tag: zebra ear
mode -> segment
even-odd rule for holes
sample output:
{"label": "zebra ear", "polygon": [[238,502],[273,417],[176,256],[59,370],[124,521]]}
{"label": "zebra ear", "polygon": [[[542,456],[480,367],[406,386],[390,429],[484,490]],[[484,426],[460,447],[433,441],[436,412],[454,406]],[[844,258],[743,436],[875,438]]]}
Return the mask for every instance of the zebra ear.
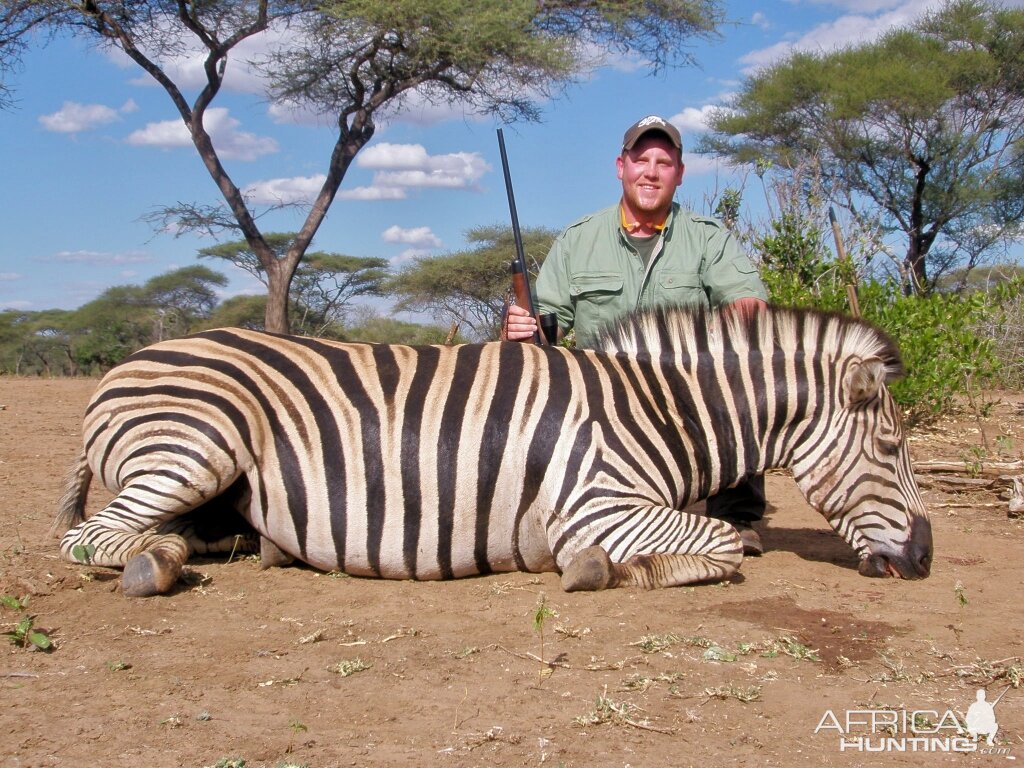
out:
{"label": "zebra ear", "polygon": [[876,396],[886,380],[887,372],[886,365],[880,358],[872,357],[854,364],[846,375],[846,385],[847,403],[852,406],[865,402]]}

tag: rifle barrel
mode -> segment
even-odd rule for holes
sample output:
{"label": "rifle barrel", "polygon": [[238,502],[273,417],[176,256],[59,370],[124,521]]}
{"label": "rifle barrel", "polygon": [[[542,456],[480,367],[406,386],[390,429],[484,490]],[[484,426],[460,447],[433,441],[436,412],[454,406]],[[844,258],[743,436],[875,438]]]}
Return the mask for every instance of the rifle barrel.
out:
{"label": "rifle barrel", "polygon": [[[537,314],[530,289],[529,276],[518,218],[510,172],[502,129],[498,127],[497,135],[506,191],[508,200],[515,248],[517,269],[513,270],[515,276],[521,275],[525,288],[522,292],[522,297],[517,290],[517,302],[525,302],[524,308],[528,310],[531,316],[537,318]],[[544,337],[541,333],[538,318],[538,330],[534,336],[534,343],[544,344]]]}

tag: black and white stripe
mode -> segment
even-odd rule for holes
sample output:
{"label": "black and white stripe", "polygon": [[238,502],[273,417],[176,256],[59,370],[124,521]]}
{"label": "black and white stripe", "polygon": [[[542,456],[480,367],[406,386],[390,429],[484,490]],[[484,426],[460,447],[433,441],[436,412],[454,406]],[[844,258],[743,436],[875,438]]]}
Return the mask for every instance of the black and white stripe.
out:
{"label": "black and white stripe", "polygon": [[[862,557],[862,571],[925,576],[931,549],[927,519],[912,474],[896,408],[882,383],[899,369],[898,355],[888,339],[863,323],[832,315],[774,310],[745,325],[719,315],[667,310],[639,315],[608,331],[601,351],[577,351],[512,343],[422,347],[338,343],[240,330],[218,330],[145,348],[106,376],[85,417],[85,451],[55,525],[67,528],[60,550],[69,559],[75,546],[92,545],[95,564],[126,565],[137,555],[144,559],[126,568],[125,591],[147,595],[173,581],[188,552],[222,549],[232,537],[199,536],[195,530],[224,497],[258,533],[286,553],[323,570],[390,578],[444,579],[505,570],[563,570],[566,588],[592,588],[623,583],[659,586],[728,576],[743,558],[736,531],[722,522],[681,511],[689,504],[766,467],[791,466],[803,491]],[[118,496],[87,522],[80,518],[91,473]]]}

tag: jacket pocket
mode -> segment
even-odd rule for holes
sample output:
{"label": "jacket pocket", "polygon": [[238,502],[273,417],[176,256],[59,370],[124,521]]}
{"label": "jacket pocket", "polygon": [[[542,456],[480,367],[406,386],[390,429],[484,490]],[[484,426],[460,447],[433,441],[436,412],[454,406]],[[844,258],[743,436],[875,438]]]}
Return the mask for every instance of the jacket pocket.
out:
{"label": "jacket pocket", "polygon": [[671,306],[708,307],[709,301],[707,293],[699,275],[694,273],[676,272],[663,272],[657,276],[656,289],[657,295],[655,303]]}
{"label": "jacket pocket", "polygon": [[622,275],[613,273],[600,272],[583,272],[573,274],[570,279],[570,296],[574,301],[595,304],[604,304],[610,302],[622,293],[624,282]]}

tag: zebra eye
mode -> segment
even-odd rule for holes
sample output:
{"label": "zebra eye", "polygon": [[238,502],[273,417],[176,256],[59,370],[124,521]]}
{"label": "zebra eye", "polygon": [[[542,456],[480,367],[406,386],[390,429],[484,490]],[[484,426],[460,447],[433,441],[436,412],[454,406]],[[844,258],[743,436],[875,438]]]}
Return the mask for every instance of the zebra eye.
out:
{"label": "zebra eye", "polygon": [[879,437],[876,442],[877,448],[880,454],[889,457],[894,457],[898,455],[900,451],[901,441],[895,438]]}

